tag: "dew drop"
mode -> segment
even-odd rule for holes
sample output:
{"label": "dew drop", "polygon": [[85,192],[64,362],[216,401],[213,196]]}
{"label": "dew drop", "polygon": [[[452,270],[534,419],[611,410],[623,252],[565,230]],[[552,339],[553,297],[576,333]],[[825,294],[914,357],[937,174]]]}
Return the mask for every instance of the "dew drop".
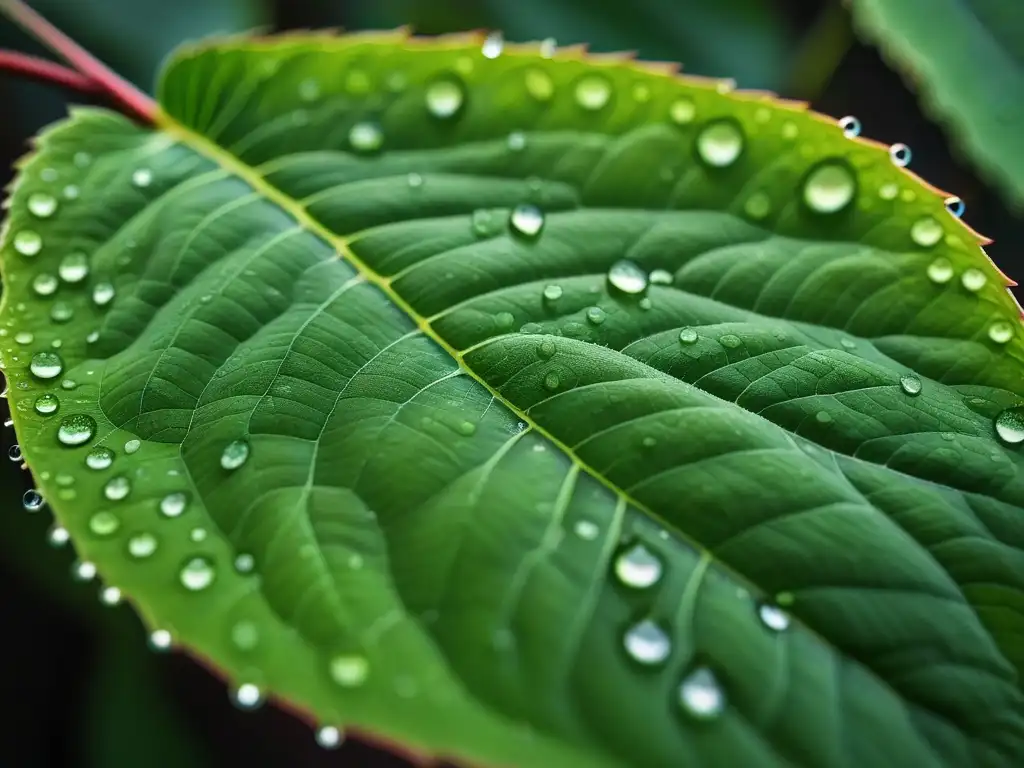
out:
{"label": "dew drop", "polygon": [[61,279],[68,283],[77,283],[81,281],[88,275],[89,269],[88,259],[85,253],[79,252],[75,252],[67,255],[62,259],[58,268],[58,274]]}
{"label": "dew drop", "polygon": [[183,492],[173,492],[163,497],[159,504],[159,511],[164,517],[171,518],[177,517],[184,513],[188,505],[188,496]]}
{"label": "dew drop", "polygon": [[56,395],[49,393],[45,393],[38,396],[34,402],[34,410],[41,415],[50,415],[56,412],[59,407],[59,401]]}
{"label": "dew drop", "polygon": [[906,167],[910,162],[912,154],[910,148],[906,144],[900,143],[896,143],[891,146],[889,152],[892,162],[899,167]]}
{"label": "dew drop", "polygon": [[48,542],[52,547],[59,548],[65,546],[70,540],[70,535],[66,528],[59,525],[54,525],[49,531],[47,537]]}
{"label": "dew drop", "polygon": [[744,204],[744,211],[750,217],[757,220],[763,219],[770,213],[771,207],[771,200],[767,193],[762,191],[758,191],[749,196]]}
{"label": "dew drop", "polygon": [[611,87],[608,80],[603,75],[591,74],[583,76],[577,83],[575,89],[575,96],[577,104],[584,109],[590,111],[597,111],[606,106],[611,96]]}
{"label": "dew drop", "polygon": [[240,650],[249,651],[253,649],[258,645],[259,639],[259,634],[258,629],[254,623],[250,621],[240,621],[233,625],[231,629],[230,635],[232,643]]}
{"label": "dew drop", "polygon": [[526,138],[524,133],[519,131],[511,132],[507,139],[507,145],[508,149],[514,152],[522,151],[526,145]]}
{"label": "dew drop", "polygon": [[646,619],[628,628],[623,637],[623,642],[626,652],[636,661],[645,665],[656,665],[667,659],[671,650],[671,643],[669,637],[661,627],[650,619]]}
{"label": "dew drop", "polygon": [[491,211],[484,209],[476,209],[471,216],[471,224],[474,234],[481,238],[490,235],[493,218]]}
{"label": "dew drop", "polygon": [[594,325],[600,325],[606,320],[606,314],[604,310],[596,306],[594,306],[587,309],[586,313],[586,317],[589,322]]}
{"label": "dew drop", "polygon": [[591,521],[587,520],[578,520],[574,526],[574,532],[578,537],[587,541],[591,541],[596,539],[600,532],[599,527]]}
{"label": "dew drop", "polygon": [[620,582],[629,587],[637,589],[645,589],[651,587],[659,581],[663,572],[662,560],[641,544],[635,544],[619,554],[614,563],[614,572]]}
{"label": "dew drop", "polygon": [[85,463],[88,468],[95,470],[104,470],[108,468],[112,465],[114,458],[114,452],[109,448],[101,446],[96,446],[85,456]]}
{"label": "dew drop", "polygon": [[78,151],[73,157],[73,161],[76,166],[80,168],[88,167],[92,161],[92,157],[90,153],[83,151]]}
{"label": "dew drop", "polygon": [[699,720],[709,720],[717,718],[724,712],[726,701],[724,692],[716,676],[708,667],[698,666],[686,675],[681,682],[679,688],[679,702],[685,714]]}
{"label": "dew drop", "polygon": [[808,175],[803,191],[804,202],[812,211],[822,214],[833,214],[847,207],[854,198],[856,186],[853,174],[845,164],[833,160],[821,164]]}
{"label": "dew drop", "polygon": [[966,206],[962,199],[956,196],[950,196],[945,199],[944,204],[947,210],[952,215],[957,218],[961,218],[965,211]]}
{"label": "dew drop", "polygon": [[36,256],[40,251],[42,247],[42,238],[36,232],[29,230],[21,230],[14,236],[13,243],[15,250],[22,255],[28,257]]}
{"label": "dew drop", "polygon": [[130,455],[136,453],[141,447],[141,440],[133,438],[125,442],[124,446],[124,450],[125,454]]}
{"label": "dew drop", "polygon": [[64,418],[59,425],[57,434],[58,440],[62,445],[71,447],[83,445],[94,437],[97,427],[95,419],[87,414],[74,414]]}
{"label": "dew drop", "polygon": [[111,302],[115,295],[115,288],[110,282],[100,282],[93,287],[92,294],[92,300],[95,305],[99,307],[105,306]]}
{"label": "dew drop", "polygon": [[339,655],[332,658],[329,665],[330,678],[341,687],[349,688],[361,686],[367,680],[369,673],[369,662],[365,657],[357,655]]}
{"label": "dew drop", "polygon": [[922,390],[922,383],[920,379],[913,375],[902,375],[899,380],[901,388],[906,395],[915,396],[920,394]]}
{"label": "dew drop", "polygon": [[674,281],[674,277],[672,273],[663,269],[655,269],[650,272],[649,281],[651,284],[664,285],[672,285]]}
{"label": "dew drop", "polygon": [[57,290],[59,283],[57,277],[48,273],[41,273],[36,275],[32,282],[32,288],[35,294],[39,296],[47,296],[51,295]]}
{"label": "dew drop", "polygon": [[758,605],[758,614],[759,618],[764,625],[770,629],[779,632],[786,630],[790,624],[790,615],[776,605],[771,603],[765,602]]}
{"label": "dew drop", "polygon": [[131,179],[134,186],[138,188],[144,188],[149,186],[153,179],[153,175],[150,169],[144,167],[135,170],[132,175]]}
{"label": "dew drop", "polygon": [[215,579],[215,571],[212,563],[207,557],[198,556],[190,559],[183,565],[179,573],[179,579],[181,584],[190,591],[200,591],[209,587]]}
{"label": "dew drop", "polygon": [[57,200],[49,194],[43,193],[35,193],[30,195],[27,201],[27,206],[30,213],[39,218],[48,218],[56,212],[58,205]]}
{"label": "dew drop", "polygon": [[977,292],[983,288],[987,282],[987,278],[983,272],[976,268],[968,268],[961,276],[961,282],[964,288],[971,292]]}
{"label": "dew drop", "polygon": [[383,144],[384,136],[382,130],[378,123],[367,121],[361,121],[354,124],[351,128],[348,135],[349,145],[358,152],[368,153],[378,151]]}
{"label": "dew drop", "polygon": [[695,343],[698,339],[698,334],[696,330],[692,328],[687,327],[680,330],[679,335],[679,340],[682,344],[689,345]]}
{"label": "dew drop", "polygon": [[910,231],[912,240],[918,245],[922,247],[930,247],[938,243],[944,233],[942,227],[936,219],[930,216],[926,216],[921,218],[914,222]]}
{"label": "dew drop", "polygon": [[26,345],[31,344],[34,340],[34,335],[28,331],[20,331],[15,334],[14,339],[15,342],[21,345]]}
{"label": "dew drop", "polygon": [[46,167],[40,173],[40,179],[45,182],[55,182],[59,177],[59,172],[55,169],[51,167]]}
{"label": "dew drop", "polygon": [[250,452],[250,447],[248,441],[239,439],[231,442],[223,449],[220,459],[221,467],[227,470],[234,470],[242,466],[248,459]]}
{"label": "dew drop", "polygon": [[79,194],[79,189],[76,185],[70,184],[65,186],[62,193],[64,198],[67,200],[74,200],[78,198]]}
{"label": "dew drop", "polygon": [[953,277],[954,271],[953,264],[948,258],[940,256],[933,260],[927,268],[927,275],[930,280],[937,284],[945,284]]}
{"label": "dew drop", "polygon": [[563,289],[558,284],[552,284],[545,287],[543,291],[543,298],[548,302],[555,302],[563,296]]}
{"label": "dew drop", "polygon": [[499,31],[495,31],[488,34],[482,46],[482,55],[488,59],[496,59],[501,55],[504,45],[503,33]]}
{"label": "dew drop", "polygon": [[514,234],[527,239],[534,239],[540,234],[545,222],[543,213],[537,206],[530,204],[519,204],[512,210],[509,221],[510,229]]}
{"label": "dew drop", "polygon": [[408,174],[407,178],[407,182],[409,187],[415,189],[421,188],[424,182],[423,177],[419,174],[414,172]]}
{"label": "dew drop", "polygon": [[161,629],[157,629],[149,634],[148,643],[151,649],[155,651],[166,651],[171,647],[173,639],[169,631]]}
{"label": "dew drop", "polygon": [[642,293],[648,286],[648,274],[633,262],[624,259],[616,262],[612,265],[608,273],[608,281],[612,287],[625,294],[634,295]]}
{"label": "dew drop", "polygon": [[88,525],[91,532],[95,535],[101,537],[108,537],[116,533],[120,526],[120,519],[113,513],[109,511],[101,511],[92,515],[89,520]]}
{"label": "dew drop", "polygon": [[324,749],[334,749],[339,747],[343,740],[343,734],[339,729],[333,726],[322,726],[316,731],[315,738],[317,744]]}
{"label": "dew drop", "polygon": [[236,571],[241,574],[247,574],[252,572],[255,567],[255,558],[250,553],[241,553],[236,556],[233,564]]}
{"label": "dew drop", "polygon": [[1013,338],[1014,332],[1014,327],[1010,322],[1003,320],[996,320],[988,327],[988,335],[991,340],[998,344],[1006,344]]}
{"label": "dew drop", "polygon": [[673,102],[669,112],[672,122],[678,125],[686,125],[692,123],[696,114],[696,106],[692,99],[685,97],[681,97]]}
{"label": "dew drop", "polygon": [[22,451],[19,445],[16,444],[11,446],[8,452],[8,456],[11,461],[17,463],[22,462]]}
{"label": "dew drop", "polygon": [[189,537],[192,542],[196,543],[200,543],[207,538],[207,532],[205,528],[199,527],[195,527],[189,533]]}
{"label": "dew drop", "polygon": [[63,362],[59,355],[53,352],[44,352],[37,352],[32,358],[30,364],[30,370],[33,375],[40,379],[47,380],[55,378],[60,375],[63,369]]}
{"label": "dew drop", "polygon": [[232,694],[232,700],[235,705],[241,709],[250,710],[257,708],[263,703],[264,699],[261,691],[255,684],[247,683],[239,686]]}
{"label": "dew drop", "polygon": [[1024,442],[1024,406],[1017,405],[1006,409],[999,413],[994,422],[995,430],[1001,441],[1010,445],[1016,445]]}
{"label": "dew drop", "polygon": [[559,375],[555,372],[549,372],[545,377],[543,381],[544,387],[550,391],[556,391],[561,384]]}
{"label": "dew drop", "polygon": [[29,512],[33,513],[38,511],[45,505],[45,501],[42,495],[36,489],[29,489],[23,494],[22,501],[24,509]]}
{"label": "dew drop", "polygon": [[729,166],[738,158],[742,151],[744,142],[742,133],[737,123],[732,120],[721,120],[707,125],[698,135],[696,145],[698,155],[703,162],[710,166],[717,168],[723,168]]}
{"label": "dew drop", "polygon": [[100,590],[100,601],[107,606],[114,606],[119,604],[122,599],[122,594],[119,588],[112,586],[107,586]]}
{"label": "dew drop", "polygon": [[302,101],[307,102],[311,102],[315,101],[319,98],[321,91],[319,83],[314,78],[308,78],[299,83],[299,96]]}
{"label": "dew drop", "polygon": [[109,500],[115,501],[123,499],[129,495],[131,488],[131,484],[127,477],[123,476],[117,476],[108,481],[105,485],[103,491],[105,497]]}
{"label": "dew drop", "polygon": [[885,200],[892,200],[897,197],[899,190],[898,186],[894,183],[886,183],[879,188],[879,196]]}
{"label": "dew drop", "polygon": [[449,119],[457,115],[464,103],[464,89],[460,82],[449,77],[434,81],[428,88],[426,92],[426,105],[430,114],[439,119]]}
{"label": "dew drop", "polygon": [[742,345],[742,340],[737,336],[733,334],[725,334],[719,338],[719,343],[728,349],[736,349]]}
{"label": "dew drop", "polygon": [[861,131],[861,122],[855,116],[849,115],[840,119],[838,123],[839,126],[842,130],[845,137],[850,138],[854,138],[860,135]]}
{"label": "dew drop", "polygon": [[527,92],[534,98],[539,101],[547,101],[552,98],[554,90],[554,85],[550,76],[544,71],[538,68],[534,68],[527,71],[525,77],[525,84]]}
{"label": "dew drop", "polygon": [[127,546],[128,555],[134,559],[145,559],[153,555],[156,551],[158,547],[158,542],[156,538],[153,534],[147,532],[143,532],[134,535],[128,539]]}

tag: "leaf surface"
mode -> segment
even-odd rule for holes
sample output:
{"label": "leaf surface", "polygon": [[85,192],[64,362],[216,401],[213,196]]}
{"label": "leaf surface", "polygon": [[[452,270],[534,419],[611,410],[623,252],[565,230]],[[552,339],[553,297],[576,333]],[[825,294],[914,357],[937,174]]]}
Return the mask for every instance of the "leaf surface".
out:
{"label": "leaf surface", "polygon": [[366,36],[216,43],[180,51],[161,78],[159,130],[141,129],[110,113],[85,109],[45,134],[18,179],[4,240],[3,351],[17,431],[41,489],[85,558],[134,602],[147,621],[243,684],[295,703],[321,723],[366,729],[426,751],[497,765],[1011,766],[1023,755],[1024,532],[1017,409],[1024,401],[1019,310],[973,234],[945,212],[939,194],[892,163],[886,148],[845,138],[838,126],[795,105],[611,58],[586,60],[572,48],[547,60],[527,46],[484,57],[479,39]]}

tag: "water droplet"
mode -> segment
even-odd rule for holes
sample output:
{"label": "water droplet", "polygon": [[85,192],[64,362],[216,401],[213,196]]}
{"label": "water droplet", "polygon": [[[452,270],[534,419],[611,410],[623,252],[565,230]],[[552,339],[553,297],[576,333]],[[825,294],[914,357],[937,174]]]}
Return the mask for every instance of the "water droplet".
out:
{"label": "water droplet", "polygon": [[915,396],[921,393],[922,389],[922,383],[920,379],[913,375],[902,375],[899,380],[902,391],[911,396]]}
{"label": "water droplet", "polygon": [[33,278],[32,287],[34,292],[39,296],[47,296],[51,295],[57,290],[59,283],[57,277],[48,273],[40,273]]}
{"label": "water droplet", "polygon": [[537,206],[530,204],[519,204],[512,210],[509,221],[511,232],[524,238],[532,239],[538,236],[545,223],[544,214]]}
{"label": "water droplet", "polygon": [[71,575],[74,580],[80,582],[88,582],[95,578],[97,571],[95,564],[89,561],[77,561],[71,565]]}
{"label": "water droplet", "polygon": [[76,185],[70,184],[65,186],[63,190],[63,195],[66,200],[74,200],[78,198],[79,194],[79,189]]}
{"label": "water droplet", "polygon": [[815,417],[816,421],[821,424],[830,424],[833,420],[832,416],[826,411],[824,410],[816,412]]}
{"label": "water droplet", "polygon": [[747,215],[754,219],[760,220],[764,218],[770,213],[771,207],[771,200],[767,193],[761,191],[753,193],[746,201],[744,205],[744,210]]}
{"label": "water droplet", "polygon": [[620,582],[627,586],[638,589],[646,589],[657,583],[661,577],[663,572],[662,560],[641,544],[635,544],[619,554],[614,563],[614,571]]}
{"label": "water droplet", "polygon": [[59,406],[59,401],[55,394],[49,393],[45,393],[38,396],[34,403],[34,410],[41,415],[50,415],[57,411]]}
{"label": "water droplet", "polygon": [[58,205],[57,200],[51,195],[44,193],[35,193],[30,195],[27,202],[27,206],[30,213],[39,218],[48,218],[56,212]]}
{"label": "water droplet", "polygon": [[85,463],[88,468],[95,470],[103,470],[108,468],[112,465],[114,458],[114,452],[109,448],[101,446],[96,446],[85,456]]}
{"label": "water droplet", "polygon": [[79,446],[91,440],[95,434],[97,427],[95,419],[87,414],[74,414],[66,417],[62,420],[58,428],[57,436],[60,443],[66,446]]}
{"label": "water droplet", "polygon": [[778,632],[786,630],[790,624],[790,618],[788,614],[776,605],[771,603],[765,602],[758,605],[758,615],[762,623],[768,628]]}
{"label": "water droplet", "polygon": [[552,284],[545,287],[543,291],[543,298],[549,302],[554,302],[561,298],[563,294],[563,289],[558,284]]}
{"label": "water droplet", "polygon": [[59,177],[59,172],[55,169],[51,167],[46,167],[40,173],[40,179],[45,182],[55,182]]}
{"label": "water droplet", "polygon": [[131,487],[130,482],[126,476],[117,476],[108,481],[104,487],[103,492],[106,498],[113,501],[124,499],[130,493]]}
{"label": "water droplet", "polygon": [[742,342],[740,338],[733,334],[725,334],[719,338],[719,343],[724,347],[731,349],[735,349],[741,346]]}
{"label": "water droplet", "polygon": [[532,97],[539,101],[549,101],[553,95],[554,87],[552,79],[545,71],[538,68],[532,68],[526,72],[525,79],[525,85],[528,92]]}
{"label": "water droplet", "polygon": [[1024,406],[1018,405],[1006,409],[999,413],[995,420],[994,424],[997,435],[1005,444],[1016,445],[1024,442]]}
{"label": "water droplet", "polygon": [[319,98],[321,91],[319,83],[314,78],[307,78],[300,82],[298,90],[300,99],[306,103],[315,101]]}
{"label": "water droplet", "polygon": [[736,122],[730,119],[726,119],[711,123],[701,130],[696,142],[697,153],[701,160],[711,167],[722,168],[732,165],[742,152],[744,140],[740,127]]}
{"label": "water droplet", "polygon": [[100,596],[100,601],[107,606],[113,606],[119,604],[122,599],[122,594],[119,588],[112,586],[108,586],[101,589]]}
{"label": "water droplet", "polygon": [[158,542],[156,538],[153,534],[147,532],[143,532],[132,536],[128,539],[127,546],[128,554],[135,559],[144,559],[149,557],[154,554],[158,547]]}
{"label": "water droplet", "polygon": [[652,665],[660,663],[667,659],[671,650],[671,643],[668,636],[662,628],[652,620],[646,619],[628,628],[623,637],[623,642],[626,652],[636,661],[645,665]]}
{"label": "water droplet", "polygon": [[691,717],[701,720],[708,720],[715,719],[723,713],[726,703],[726,698],[718,679],[708,667],[698,666],[686,675],[681,682],[679,688],[679,702],[685,713]]}
{"label": "water droplet", "polygon": [[838,123],[844,134],[847,138],[854,138],[860,135],[861,131],[861,123],[857,117],[849,115],[840,119]]}
{"label": "water droplet", "polygon": [[918,245],[922,247],[930,247],[936,244],[942,237],[944,233],[942,227],[936,219],[930,216],[926,216],[921,218],[914,222],[910,232],[912,240]]}
{"label": "water droplet", "polygon": [[595,306],[587,309],[586,314],[587,320],[594,325],[600,325],[606,320],[606,313],[599,307]]}
{"label": "water droplet", "polygon": [[54,525],[49,531],[47,537],[48,542],[52,547],[59,548],[65,546],[70,540],[70,535],[66,528],[59,525]]}
{"label": "water droplet", "polygon": [[950,196],[945,199],[944,204],[947,210],[952,215],[957,218],[961,218],[963,216],[966,207],[964,202],[958,196]]}
{"label": "water droplet", "polygon": [[239,439],[231,442],[224,448],[220,458],[221,467],[227,470],[234,470],[242,466],[248,459],[250,452],[250,447],[248,441]]}
{"label": "water droplet", "polygon": [[451,77],[435,80],[428,88],[426,92],[426,103],[428,111],[435,117],[441,119],[449,119],[457,115],[464,105],[464,89],[460,82]]}
{"label": "water droplet", "polygon": [[159,507],[159,511],[164,517],[171,518],[180,516],[186,509],[188,505],[188,496],[183,492],[173,492],[163,497],[160,502]]}
{"label": "water droplet", "polygon": [[198,556],[190,559],[184,564],[179,573],[179,580],[184,587],[191,591],[200,591],[209,587],[215,579],[215,571],[212,563],[207,557]]}
{"label": "water droplet", "polygon": [[230,633],[232,643],[240,650],[249,651],[255,648],[259,641],[259,634],[258,629],[254,623],[250,621],[240,621],[233,625]]}
{"label": "water droplet", "polygon": [[544,387],[550,391],[556,391],[560,385],[560,376],[555,372],[550,372],[544,377],[543,383]]}
{"label": "water droplet", "polygon": [[894,183],[886,183],[879,188],[879,196],[883,199],[888,200],[892,200],[897,197],[899,190],[898,186]]}
{"label": "water droplet", "polygon": [[141,440],[133,438],[125,442],[124,446],[124,450],[125,454],[130,455],[136,453],[141,447]]}
{"label": "water droplet", "polygon": [[22,499],[24,509],[29,512],[37,512],[45,505],[45,501],[42,495],[36,489],[29,489],[23,495]]}
{"label": "water droplet", "polygon": [[318,745],[325,749],[334,749],[340,746],[343,740],[343,734],[339,729],[333,726],[323,726],[316,731],[315,738]]}
{"label": "water droplet", "polygon": [[354,124],[349,131],[348,138],[350,146],[358,152],[368,153],[377,151],[381,148],[384,138],[381,127],[377,123],[368,121],[361,121]]}
{"label": "water droplet", "polygon": [[986,275],[980,270],[976,268],[968,268],[961,276],[961,282],[964,288],[971,292],[977,292],[983,288],[987,281]]}
{"label": "water droplet", "polygon": [[578,104],[583,108],[589,111],[596,111],[602,109],[609,101],[611,94],[611,88],[608,80],[602,75],[590,74],[582,77],[577,83],[575,89],[575,97]]}
{"label": "water droplet", "polygon": [[100,511],[91,516],[88,523],[90,531],[97,536],[102,537],[107,537],[113,535],[120,528],[120,519],[113,513],[109,511]]}
{"label": "water droplet", "polygon": [[338,655],[331,659],[329,666],[330,675],[333,681],[340,686],[348,688],[361,686],[367,680],[369,672],[369,662],[365,657],[357,655]]}
{"label": "water droplet", "polygon": [[238,554],[234,560],[234,565],[235,569],[238,573],[245,574],[251,573],[254,569],[255,565],[255,560],[252,554],[245,553]]}
{"label": "water droplet", "polygon": [[680,330],[679,335],[679,340],[682,344],[689,345],[695,343],[698,339],[698,334],[696,330],[689,327],[687,327]]}
{"label": "water droplet", "polygon": [[99,332],[95,330],[91,332],[86,336],[86,343],[92,344],[98,341],[99,337]]}
{"label": "water droplet", "polygon": [[954,271],[953,265],[951,261],[945,257],[940,256],[931,262],[927,268],[927,275],[930,280],[937,284],[945,284],[953,277]]}
{"label": "water droplet", "polygon": [[507,145],[510,150],[516,152],[523,150],[526,145],[526,137],[524,133],[519,131],[516,131],[509,134],[507,141]]}
{"label": "water droplet", "polygon": [[578,520],[574,526],[574,531],[576,535],[585,540],[590,541],[595,540],[600,533],[599,527],[591,521],[587,520]]}
{"label": "water droplet", "polygon": [[407,179],[408,186],[411,188],[417,189],[422,187],[424,182],[423,177],[419,174],[414,172],[408,174]]}
{"label": "water droplet", "polygon": [[28,257],[32,257],[38,254],[42,247],[42,238],[36,232],[29,230],[21,230],[14,236],[13,243],[15,250],[22,255]]}
{"label": "water droplet", "polygon": [[153,179],[153,175],[150,169],[144,167],[135,170],[132,175],[131,179],[134,186],[138,188],[144,188],[149,186]]}
{"label": "water droplet", "polygon": [[696,107],[692,99],[688,97],[681,97],[673,102],[670,108],[670,117],[673,123],[680,125],[685,125],[689,124],[694,120],[696,113]]}
{"label": "water droplet", "polygon": [[9,459],[13,462],[17,463],[22,461],[22,451],[19,445],[16,444],[11,446],[8,452]]}
{"label": "water droplet", "polygon": [[482,46],[482,55],[488,59],[495,59],[501,55],[504,45],[504,39],[501,31],[494,31],[487,36]]}
{"label": "water droplet", "polygon": [[233,703],[241,709],[250,710],[261,706],[264,700],[261,690],[256,685],[249,683],[240,685],[233,693],[232,696]]}
{"label": "water droplet", "polygon": [[168,630],[158,629],[149,634],[148,643],[151,649],[155,651],[166,651],[171,647],[173,640],[171,633]]}
{"label": "water droplet", "polygon": [[910,162],[912,154],[910,149],[906,144],[900,143],[896,143],[891,146],[889,152],[892,162],[899,167],[906,167]]}
{"label": "water droplet", "polygon": [[28,331],[20,331],[15,334],[14,339],[15,342],[22,345],[26,345],[31,344],[34,340],[34,335]]}
{"label": "water droplet", "polygon": [[988,327],[988,336],[994,342],[1000,344],[1006,344],[1013,338],[1014,332],[1014,327],[1010,322],[1003,320],[996,320]]}
{"label": "water droplet", "polygon": [[75,252],[67,255],[61,261],[58,270],[58,274],[62,280],[68,283],[77,283],[81,281],[88,275],[89,269],[88,259],[85,253],[79,252]]}
{"label": "water droplet", "polygon": [[608,273],[608,282],[619,291],[631,295],[638,295],[648,288],[648,274],[633,262],[624,259],[614,263]]}
{"label": "water droplet", "polygon": [[92,161],[92,157],[90,153],[83,151],[75,152],[73,159],[75,165],[80,168],[88,167]]}
{"label": "water droplet", "polygon": [[110,282],[100,282],[93,287],[92,294],[92,299],[94,304],[99,307],[105,306],[111,302],[115,295],[115,288]]}
{"label": "water droplet", "polygon": [[77,382],[68,378],[62,379],[61,385],[62,389],[69,390],[73,390],[78,386]]}
{"label": "water droplet", "polygon": [[205,540],[208,534],[205,528],[197,527],[191,530],[189,534],[190,540],[195,543],[199,543]]}
{"label": "water droplet", "polygon": [[829,214],[839,212],[848,206],[855,196],[856,186],[853,174],[845,164],[837,161],[828,161],[819,165],[808,176],[804,186],[803,195],[804,202],[812,211],[822,214]]}
{"label": "water droplet", "polygon": [[60,375],[63,369],[63,362],[59,355],[53,352],[44,352],[35,353],[30,362],[30,370],[33,375],[40,379],[47,380],[55,378]]}
{"label": "water droplet", "polygon": [[74,313],[73,307],[68,303],[61,301],[57,301],[51,306],[50,316],[51,320],[56,323],[62,323],[70,321],[73,317]]}

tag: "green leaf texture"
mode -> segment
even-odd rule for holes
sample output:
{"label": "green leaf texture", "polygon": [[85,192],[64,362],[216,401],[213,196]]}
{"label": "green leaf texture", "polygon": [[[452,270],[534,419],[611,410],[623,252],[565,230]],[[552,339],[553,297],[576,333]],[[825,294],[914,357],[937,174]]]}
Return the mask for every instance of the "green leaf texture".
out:
{"label": "green leaf texture", "polygon": [[847,0],[859,28],[880,46],[884,54],[902,71],[921,95],[926,107],[948,126],[978,166],[1018,207],[1024,206],[1024,3],[1002,0]]}
{"label": "green leaf texture", "polygon": [[105,111],[81,110],[42,137],[14,192],[3,249],[2,349],[17,431],[41,491],[85,558],[174,643],[212,662],[250,701],[257,688],[304,710],[320,724],[367,730],[423,751],[495,766],[1013,766],[1024,756],[1024,485],[1021,474],[1024,390],[1020,311],[972,233],[946,212],[939,194],[892,162],[887,148],[846,137],[836,123],[789,103],[609,57],[482,45],[478,36],[421,41],[396,35],[220,42],[180,51],[160,80],[158,130],[143,129]]}

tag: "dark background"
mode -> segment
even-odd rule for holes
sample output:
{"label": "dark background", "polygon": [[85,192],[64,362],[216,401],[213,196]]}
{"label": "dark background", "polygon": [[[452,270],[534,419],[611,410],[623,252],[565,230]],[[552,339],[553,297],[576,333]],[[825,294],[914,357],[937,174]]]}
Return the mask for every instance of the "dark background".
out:
{"label": "dark background", "polygon": [[[839,2],[802,0],[278,0],[34,0],[31,4],[120,73],[150,91],[161,58],[182,40],[256,28],[267,30],[311,28],[381,29],[410,24],[421,34],[501,28],[510,41],[556,38],[560,44],[590,42],[593,51],[637,50],[643,59],[683,61],[692,74],[733,77],[741,88],[768,88],[790,98],[809,99],[817,110],[838,117],[852,113],[861,119],[865,136],[887,143],[904,142],[913,147],[912,169],[934,185],[962,197],[967,204],[966,221],[996,241],[987,251],[1008,276],[1024,275],[1020,250],[1024,226],[956,151],[956,143],[921,112],[913,92],[872,47],[858,43]],[[241,712],[231,705],[223,683],[183,655],[148,652],[142,626],[128,607],[104,608],[97,599],[98,583],[76,584],[68,576],[74,552],[47,545],[48,513],[26,514],[19,499],[32,478],[5,458],[15,436],[7,427],[0,431],[0,627],[4,640],[0,698],[6,705],[0,720],[0,768],[135,768],[200,768],[243,765],[247,768],[406,767],[405,761],[351,738],[337,752],[318,749],[308,725],[267,705],[257,712]],[[63,116],[67,102],[81,99],[49,87],[17,81],[0,72],[0,184],[9,183],[12,163],[27,150],[27,139],[42,126]],[[11,25],[0,19],[0,47],[43,53]]]}

